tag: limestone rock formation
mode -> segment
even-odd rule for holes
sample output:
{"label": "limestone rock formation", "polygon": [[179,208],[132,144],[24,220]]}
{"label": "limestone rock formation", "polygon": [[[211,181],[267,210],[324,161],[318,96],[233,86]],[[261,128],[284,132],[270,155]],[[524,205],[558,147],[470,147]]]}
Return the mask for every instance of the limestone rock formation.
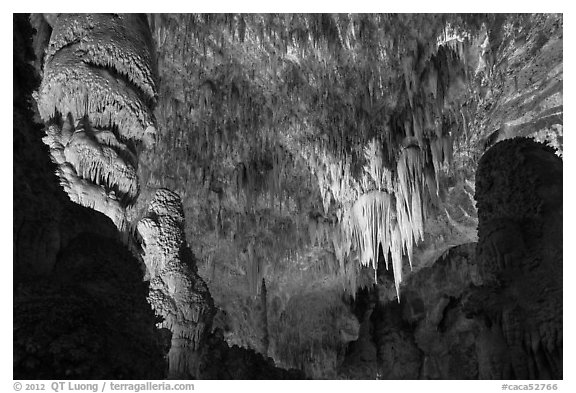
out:
{"label": "limestone rock formation", "polygon": [[362,300],[366,305],[362,311],[364,315],[359,340],[352,344],[339,372],[346,378],[361,379],[478,379],[478,360],[476,342],[479,330],[477,322],[464,313],[462,301],[472,284],[480,284],[478,270],[475,261],[475,243],[470,243],[449,249],[433,264],[417,271],[408,278],[402,288],[404,295],[400,303],[393,300],[381,301],[377,292],[378,288],[361,292]]}
{"label": "limestone rock formation", "polygon": [[478,67],[478,71],[484,74],[478,108],[475,117],[471,121],[471,132],[478,132],[485,149],[498,141],[518,136],[531,137],[557,148],[557,154],[562,155],[563,135],[563,51],[562,47],[563,33],[563,19],[555,14],[542,14],[534,15],[518,14],[510,25],[502,14],[496,18],[492,29],[485,34],[483,44],[486,62]]}
{"label": "limestone rock formation", "polygon": [[230,347],[224,339],[223,332],[219,329],[215,329],[213,333],[209,335],[202,357],[201,365],[197,377],[199,379],[215,379],[219,380],[234,379],[264,380],[279,379],[304,379],[305,375],[302,371],[295,369],[288,370],[275,366],[272,358],[266,357],[252,349],[248,349],[234,345]]}
{"label": "limestone rock formation", "polygon": [[[553,14],[34,14],[30,19],[35,33],[21,16],[15,18],[14,51],[14,177],[15,373],[20,376],[140,378],[376,378],[391,379],[562,378],[562,369],[562,169],[563,15]],[[512,139],[522,135],[554,147],[554,151],[530,141]],[[152,354],[140,358],[139,347]],[[113,360],[102,366],[102,355]]]}
{"label": "limestone rock formation", "polygon": [[[509,349],[509,358],[503,360],[499,367],[488,367],[482,370],[484,375],[530,379],[536,378],[547,379],[562,377],[563,312],[562,300],[563,244],[562,214],[563,208],[562,183],[563,165],[555,150],[530,139],[516,138],[498,143],[485,154],[480,162],[477,177],[476,195],[479,211],[479,240],[477,248],[477,261],[483,281],[488,284],[472,294],[470,300],[474,310],[485,317],[488,325],[500,331]],[[503,368],[507,374],[501,375]]]}
{"label": "limestone rock formation", "polygon": [[120,230],[127,230],[126,208],[134,203],[139,193],[137,145],[142,144],[149,146],[155,133],[155,121],[152,111],[156,98],[156,73],[153,47],[147,20],[144,15],[132,14],[60,14],[51,21],[52,32],[43,63],[43,79],[37,95],[38,111],[46,126],[46,136],[43,141],[49,146],[52,159],[58,166],[57,173],[62,185],[72,201],[99,211],[110,217]]}
{"label": "limestone rock formation", "polygon": [[348,378],[433,379],[562,379],[563,308],[562,302],[562,161],[549,146],[524,138],[515,138],[496,143],[481,159],[476,178],[476,195],[479,223],[478,242],[452,248],[434,263],[415,272],[405,281],[403,302],[379,304],[377,299],[370,299],[361,330],[360,339],[351,346],[340,372]]}
{"label": "limestone rock formation", "polygon": [[84,62],[93,65],[112,70],[127,78],[150,101],[155,100],[157,95],[157,73],[155,61],[155,52],[148,22],[145,16],[137,14],[108,15],[104,14],[60,14],[52,24],[53,30],[51,40],[46,51],[47,63],[63,48],[72,44],[78,45],[75,49],[82,52]]}
{"label": "limestone rock formation", "polygon": [[164,319],[159,326],[169,329],[172,333],[172,342],[168,356],[169,362],[169,378],[187,379],[198,375],[199,359],[201,345],[207,336],[212,323],[214,310],[212,298],[205,283],[197,273],[196,263],[192,254],[186,243],[184,232],[184,215],[181,201],[178,195],[166,189],[159,189],[150,204],[147,214],[138,224],[138,231],[143,240],[143,259],[146,266],[150,289],[148,300],[157,315]]}
{"label": "limestone rock formation", "polygon": [[51,162],[47,146],[42,143],[43,127],[35,122],[32,92],[39,87],[40,80],[33,67],[32,29],[27,15],[14,14],[14,114],[13,137],[14,142],[13,279],[13,376],[17,379],[126,379],[166,378],[165,350],[162,338],[156,328],[156,317],[145,299],[149,288],[143,281],[140,261],[131,254],[121,242],[116,226],[105,215],[72,202],[59,184],[55,175],[56,165]]}

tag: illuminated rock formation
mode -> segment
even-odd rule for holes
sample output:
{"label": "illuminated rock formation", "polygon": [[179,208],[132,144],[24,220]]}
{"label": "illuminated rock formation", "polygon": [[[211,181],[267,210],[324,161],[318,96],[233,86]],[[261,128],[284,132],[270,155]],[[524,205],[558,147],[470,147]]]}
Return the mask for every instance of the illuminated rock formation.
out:
{"label": "illuminated rock formation", "polygon": [[14,200],[13,209],[13,310],[13,376],[18,379],[139,379],[161,379],[166,377],[166,350],[156,325],[157,319],[146,299],[149,287],[144,283],[141,263],[120,240],[117,228],[108,217],[94,210],[74,203],[64,191],[54,173],[56,168],[43,141],[44,125],[39,123],[31,93],[40,86],[40,76],[34,68],[34,56],[32,44],[33,31],[27,14],[14,14],[14,98],[13,147],[14,151],[13,174]]}
{"label": "illuminated rock formation", "polygon": [[[72,201],[103,213],[111,219],[121,232],[126,232],[128,223],[125,210],[136,202],[141,187],[137,174],[139,145],[150,146],[154,139],[155,121],[152,111],[157,96],[154,51],[146,17],[141,15],[62,14],[50,21],[53,29],[45,59],[42,82],[37,95],[38,109],[41,117],[46,123],[46,136],[43,140],[48,146],[62,186]],[[163,316],[162,326],[172,331],[172,344],[169,354],[169,377],[174,378],[189,378],[197,375],[200,344],[211,324],[212,312],[212,299],[202,279],[197,275],[194,260],[185,243],[183,213],[179,196],[167,190],[159,190],[150,205],[147,217],[138,223],[139,234],[144,238],[144,259],[150,284],[149,302],[158,315]]]}
{"label": "illuminated rock formation", "polygon": [[181,200],[177,194],[165,189],[160,189],[156,193],[145,216],[138,224],[138,231],[143,240],[143,258],[146,266],[150,284],[149,302],[157,314],[163,318],[160,326],[169,329],[172,333],[172,343],[169,354],[169,378],[183,379],[197,377],[201,345],[211,327],[214,311],[212,298],[205,283],[197,273],[195,260],[185,241],[184,230],[184,217]]}
{"label": "illuminated rock formation", "polygon": [[141,143],[149,147],[155,133],[155,122],[152,111],[156,98],[156,73],[153,47],[146,16],[134,14],[116,15],[94,14],[61,14],[51,19],[52,33],[45,57],[42,82],[37,94],[38,110],[46,125],[46,136],[43,141],[49,146],[52,159],[58,166],[57,173],[65,190],[72,201],[104,213],[123,231],[127,227],[126,208],[134,203],[139,193],[139,182],[136,174],[138,166],[137,148]]}

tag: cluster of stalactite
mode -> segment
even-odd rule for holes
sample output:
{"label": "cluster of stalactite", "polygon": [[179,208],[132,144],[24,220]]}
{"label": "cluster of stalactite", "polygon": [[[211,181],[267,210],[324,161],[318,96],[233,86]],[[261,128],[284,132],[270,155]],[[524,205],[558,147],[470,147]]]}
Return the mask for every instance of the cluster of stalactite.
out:
{"label": "cluster of stalactite", "polygon": [[[487,19],[483,16],[427,15],[257,15],[151,15],[150,20],[157,46],[161,73],[172,82],[161,86],[158,115],[160,127],[167,129],[154,153],[144,160],[153,163],[168,151],[190,168],[203,167],[227,184],[234,184],[245,196],[246,212],[252,211],[260,195],[268,195],[269,205],[281,209],[284,196],[296,192],[298,187],[288,188],[286,179],[298,172],[309,173],[312,179],[304,184],[307,190],[318,188],[325,216],[334,213],[338,216],[337,234],[324,236],[314,229],[310,230],[312,243],[331,238],[339,266],[357,257],[363,265],[377,266],[378,247],[383,247],[385,259],[391,253],[398,287],[401,280],[401,261],[405,255],[411,263],[413,246],[422,238],[428,206],[438,199],[438,173],[451,161],[454,138],[467,129],[468,120],[461,108],[470,84],[466,50],[470,39]],[[173,168],[152,165],[158,179]],[[178,169],[177,177],[185,177],[192,170]]]}
{"label": "cluster of stalactite", "polygon": [[408,60],[404,70],[406,83],[405,106],[397,113],[399,106],[389,114],[385,133],[381,139],[373,139],[364,146],[364,166],[354,175],[351,155],[337,156],[325,148],[316,148],[317,154],[309,154],[312,171],[317,177],[326,214],[332,202],[336,202],[342,234],[335,236],[334,247],[335,255],[343,266],[342,258],[357,250],[357,257],[363,266],[372,266],[377,275],[379,247],[382,247],[387,268],[390,253],[396,288],[399,298],[399,286],[402,279],[402,258],[406,254],[411,267],[414,244],[423,239],[425,219],[429,208],[438,202],[439,181],[438,174],[451,161],[453,137],[450,117],[452,113],[451,106],[460,102],[461,89],[453,85],[465,83],[465,64],[452,49],[441,46],[437,53],[431,57],[425,66],[414,67],[413,60]]}
{"label": "cluster of stalactite", "polygon": [[[161,124],[171,131],[163,134],[165,149],[174,149],[188,160],[201,164],[227,156],[237,165],[267,150],[274,150],[279,142],[286,149],[295,153],[301,140],[321,136],[331,150],[338,153],[351,153],[355,145],[383,133],[390,109],[403,104],[405,95],[409,96],[410,112],[403,117],[410,123],[406,135],[421,135],[430,122],[437,128],[436,120],[441,111],[428,109],[425,94],[419,94],[421,78],[429,86],[438,104],[443,104],[448,85],[444,80],[452,78],[445,66],[452,67],[436,43],[437,36],[444,32],[446,18],[433,16],[339,15],[155,15],[151,16],[162,72],[172,83],[162,86],[158,116]],[[432,56],[439,59],[428,71],[421,68]],[[399,32],[405,32],[405,39],[391,39]],[[413,23],[421,23],[419,29],[410,29]],[[392,149],[399,141],[392,140]]]}
{"label": "cluster of stalactite", "polygon": [[[258,197],[263,196],[269,206],[277,206],[281,212],[285,197],[284,192],[287,176],[294,168],[298,164],[294,162],[289,152],[278,144],[277,144],[258,156],[253,156],[245,161],[240,162],[236,167],[234,171],[236,195],[238,198],[242,193],[247,211],[253,210],[257,203]],[[245,157],[251,157],[247,153]]]}
{"label": "cluster of stalactite", "polygon": [[255,248],[255,242],[253,238],[248,245],[245,253],[241,254],[241,256],[244,260],[246,268],[248,289],[249,293],[255,295],[259,293],[260,286],[262,281],[263,259]]}
{"label": "cluster of stalactite", "polygon": [[[373,144],[366,151],[367,160],[361,182],[367,188],[363,191],[358,182],[350,182],[351,177],[346,166],[343,171],[333,170],[327,172],[333,176],[338,173],[340,177],[335,187],[329,187],[330,198],[344,195],[343,190],[353,197],[343,203],[338,203],[337,219],[326,223],[314,220],[308,225],[312,244],[327,240],[333,247],[335,257],[342,272],[346,271],[346,259],[351,260],[358,259],[362,266],[369,266],[373,268],[376,280],[378,262],[379,248],[382,248],[387,269],[390,254],[396,287],[399,297],[399,287],[402,277],[402,265],[403,255],[407,256],[411,266],[413,245],[423,238],[426,213],[431,201],[438,198],[436,176],[433,170],[426,171],[422,168],[424,161],[418,147],[407,148],[401,153],[394,176],[386,167],[380,166],[380,154],[375,153],[375,148]],[[330,200],[324,205],[326,213]],[[350,183],[359,186],[351,189]],[[329,177],[328,181],[332,180],[336,177]],[[323,183],[319,180],[322,188]]]}

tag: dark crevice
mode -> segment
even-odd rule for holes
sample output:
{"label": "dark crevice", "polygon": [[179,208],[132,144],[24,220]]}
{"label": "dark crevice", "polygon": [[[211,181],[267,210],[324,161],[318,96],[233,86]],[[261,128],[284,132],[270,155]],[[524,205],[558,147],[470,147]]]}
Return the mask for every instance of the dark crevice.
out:
{"label": "dark crevice", "polygon": [[455,310],[460,306],[460,299],[450,296],[448,304],[444,307],[442,318],[439,323],[437,328],[440,333],[444,333],[451,327],[453,322],[452,320],[453,316],[452,315]]}

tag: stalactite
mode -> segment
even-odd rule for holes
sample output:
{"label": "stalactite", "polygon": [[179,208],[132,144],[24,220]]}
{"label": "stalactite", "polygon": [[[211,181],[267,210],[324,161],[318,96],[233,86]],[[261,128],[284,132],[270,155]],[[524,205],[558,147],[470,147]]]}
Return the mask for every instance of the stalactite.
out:
{"label": "stalactite", "polygon": [[264,348],[264,354],[267,354],[269,345],[269,328],[268,317],[267,296],[268,298],[265,278],[262,278],[261,289],[260,297],[261,303],[263,326],[263,336],[262,340]]}
{"label": "stalactite", "polygon": [[[344,230],[348,229],[350,233],[343,236],[350,236],[354,241],[355,245],[358,249],[360,257],[360,261],[363,266],[371,266],[376,272],[378,263],[378,247],[382,246],[383,249],[388,250],[390,245],[391,209],[393,205],[389,194],[381,191],[372,191],[372,192],[362,195],[353,206],[350,213],[349,224],[345,225]],[[348,253],[352,250],[347,250]]]}

